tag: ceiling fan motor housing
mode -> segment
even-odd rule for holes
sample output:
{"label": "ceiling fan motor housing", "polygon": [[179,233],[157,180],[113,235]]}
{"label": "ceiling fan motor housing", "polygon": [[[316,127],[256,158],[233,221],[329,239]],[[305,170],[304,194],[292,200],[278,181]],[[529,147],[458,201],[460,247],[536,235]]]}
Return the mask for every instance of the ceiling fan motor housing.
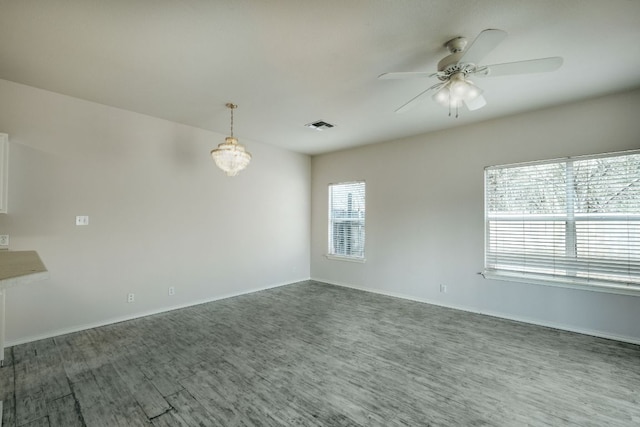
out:
{"label": "ceiling fan motor housing", "polygon": [[476,65],[471,63],[458,63],[463,56],[468,42],[465,37],[457,37],[447,41],[444,45],[451,54],[442,59],[438,64],[439,79],[443,81],[448,80],[453,74],[462,73],[466,76],[476,70]]}
{"label": "ceiling fan motor housing", "polygon": [[447,56],[441,60],[438,64],[438,71],[441,75],[437,77],[443,81],[449,79],[451,75],[458,73],[463,73],[466,75],[473,72],[476,68],[475,64],[469,63],[459,63],[460,58],[463,56],[464,52],[458,52]]}

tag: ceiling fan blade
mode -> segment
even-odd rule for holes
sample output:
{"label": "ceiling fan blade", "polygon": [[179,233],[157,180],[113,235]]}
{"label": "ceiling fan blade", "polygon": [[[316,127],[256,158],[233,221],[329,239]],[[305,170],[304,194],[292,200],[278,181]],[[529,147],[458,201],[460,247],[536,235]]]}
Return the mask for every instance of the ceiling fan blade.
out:
{"label": "ceiling fan blade", "polygon": [[470,101],[464,101],[465,104],[468,110],[473,111],[481,108],[485,106],[486,102],[485,98],[481,95],[479,95],[479,96]]}
{"label": "ceiling fan blade", "polygon": [[477,64],[502,41],[509,35],[504,31],[496,29],[487,29],[482,31],[465,51],[458,61],[458,63],[468,63]]}
{"label": "ceiling fan blade", "polygon": [[389,73],[384,73],[379,76],[378,75],[378,79],[402,79],[423,78],[428,78],[437,76],[437,73],[419,72],[391,72]]}
{"label": "ceiling fan blade", "polygon": [[549,72],[557,70],[563,63],[563,57],[550,57],[548,58],[544,58],[492,65],[487,66],[478,71],[475,75],[483,77],[488,77],[532,73]]}
{"label": "ceiling fan blade", "polygon": [[436,89],[445,84],[444,82],[440,82],[425,90],[394,111],[397,113],[402,113],[411,109],[417,105],[430,91]]}

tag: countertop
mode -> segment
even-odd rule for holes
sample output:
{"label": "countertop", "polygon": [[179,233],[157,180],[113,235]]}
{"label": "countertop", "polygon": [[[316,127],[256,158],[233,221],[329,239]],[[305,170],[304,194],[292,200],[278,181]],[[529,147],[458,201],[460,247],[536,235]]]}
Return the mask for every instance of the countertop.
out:
{"label": "countertop", "polygon": [[46,268],[36,251],[3,251],[0,251],[0,288],[5,288],[17,285],[23,283],[42,279],[48,277],[48,273]]}

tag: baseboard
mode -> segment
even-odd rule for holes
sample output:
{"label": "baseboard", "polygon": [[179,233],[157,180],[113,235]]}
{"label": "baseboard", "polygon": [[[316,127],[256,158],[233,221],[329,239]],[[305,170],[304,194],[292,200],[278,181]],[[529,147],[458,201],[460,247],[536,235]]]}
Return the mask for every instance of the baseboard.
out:
{"label": "baseboard", "polygon": [[26,343],[68,334],[85,330],[109,325],[148,316],[203,304],[266,290],[289,285],[309,280],[311,278],[307,278],[285,283],[276,284],[248,290],[236,293],[227,294],[177,305],[156,309],[124,316],[117,317],[97,322],[84,324],[56,330],[39,335],[31,336],[10,341],[5,341],[5,348]]}
{"label": "baseboard", "polygon": [[453,304],[449,304],[438,301],[431,300],[398,293],[362,287],[340,282],[316,278],[310,280],[329,284],[387,296],[449,308],[509,320],[541,326],[561,330],[623,342],[640,345],[640,338],[618,335],[596,330],[577,328],[573,326],[552,322],[547,322],[537,319],[510,315],[498,312],[487,310],[480,310],[476,308]]}

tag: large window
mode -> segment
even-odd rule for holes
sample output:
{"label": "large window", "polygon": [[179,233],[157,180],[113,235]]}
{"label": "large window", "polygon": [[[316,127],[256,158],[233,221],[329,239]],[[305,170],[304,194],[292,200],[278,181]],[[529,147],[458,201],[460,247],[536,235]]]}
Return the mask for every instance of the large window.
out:
{"label": "large window", "polygon": [[622,289],[640,292],[640,151],[580,157],[537,163],[490,167],[485,169],[485,213],[486,241],[484,274],[496,278],[563,283],[578,286],[587,286],[599,289]]}
{"label": "large window", "polygon": [[350,182],[329,185],[329,218],[328,237],[329,245],[328,252],[329,256],[360,260],[364,260],[365,228],[365,182]]}

